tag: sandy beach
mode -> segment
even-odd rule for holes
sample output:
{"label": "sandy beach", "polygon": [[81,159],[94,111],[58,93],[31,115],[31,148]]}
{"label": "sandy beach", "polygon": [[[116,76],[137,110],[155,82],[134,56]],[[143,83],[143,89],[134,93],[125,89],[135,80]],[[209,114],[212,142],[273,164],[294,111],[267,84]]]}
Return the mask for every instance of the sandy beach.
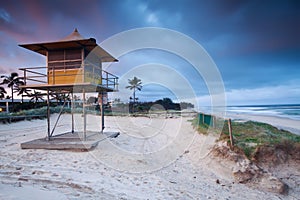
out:
{"label": "sandy beach", "polygon": [[229,118],[237,120],[248,120],[261,122],[270,124],[278,128],[289,131],[296,134],[300,135],[300,121],[298,120],[291,119],[287,118],[271,116],[263,115],[252,115],[248,114],[232,113],[228,113],[225,115]]}
{"label": "sandy beach", "polygon": [[[20,149],[20,143],[46,136],[46,120],[21,121],[16,123],[0,125],[0,175],[1,179],[0,190],[0,199],[225,199],[254,199],[258,200],[275,199],[296,199],[300,194],[299,189],[292,189],[288,195],[282,195],[254,189],[242,184],[236,183],[232,177],[221,165],[216,164],[208,154],[216,138],[211,136],[204,136],[196,133],[191,126],[190,117],[167,118],[163,117],[106,117],[105,121],[106,127],[105,131],[117,131],[121,134],[116,138],[110,138],[100,142],[96,148],[89,152],[79,152],[50,150],[24,150]],[[70,115],[62,115],[61,121],[58,126],[57,133],[65,132],[70,130]],[[88,129],[98,132],[100,125],[100,118],[95,116],[88,116]],[[82,117],[77,114],[75,122],[77,131],[82,128]],[[294,129],[300,129],[296,124],[289,123],[280,125],[287,125]],[[58,115],[52,115],[53,122]],[[300,172],[296,171],[298,178],[299,183]]]}

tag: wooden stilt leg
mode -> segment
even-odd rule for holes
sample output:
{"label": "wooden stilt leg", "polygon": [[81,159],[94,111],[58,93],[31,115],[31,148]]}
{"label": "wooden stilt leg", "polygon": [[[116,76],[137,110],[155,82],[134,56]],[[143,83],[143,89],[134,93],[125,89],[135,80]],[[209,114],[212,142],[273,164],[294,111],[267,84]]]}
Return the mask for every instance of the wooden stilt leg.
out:
{"label": "wooden stilt leg", "polygon": [[86,138],[86,109],[85,111],[86,107],[86,98],[85,91],[83,88],[83,139],[85,142]]}
{"label": "wooden stilt leg", "polygon": [[72,123],[71,132],[74,133],[74,95],[72,91],[71,98],[71,111]]}
{"label": "wooden stilt leg", "polygon": [[51,135],[50,130],[50,103],[49,92],[49,88],[47,91],[47,140],[50,140]]}
{"label": "wooden stilt leg", "polygon": [[104,99],[103,101],[104,96],[103,92],[99,92],[98,96],[98,100],[100,108],[101,116],[101,125],[100,130],[101,128],[101,133],[103,133],[104,127],[105,129],[104,120]]}
{"label": "wooden stilt leg", "polygon": [[102,123],[101,132],[103,133],[105,127],[104,120],[104,105],[103,100],[103,96],[102,94],[101,105],[101,125]]}

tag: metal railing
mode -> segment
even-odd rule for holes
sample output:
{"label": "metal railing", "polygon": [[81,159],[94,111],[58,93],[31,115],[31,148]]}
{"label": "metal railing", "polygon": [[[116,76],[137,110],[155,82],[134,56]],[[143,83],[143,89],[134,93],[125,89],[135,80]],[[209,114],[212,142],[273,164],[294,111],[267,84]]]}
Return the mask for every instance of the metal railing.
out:
{"label": "metal railing", "polygon": [[[77,80],[76,83],[81,83],[90,82],[95,84],[99,84],[103,87],[114,90],[118,90],[118,77],[96,66],[90,65],[81,66],[81,65],[76,66],[72,65],[73,66],[67,65],[61,66],[50,66],[49,68],[45,67],[40,67],[20,68],[19,70],[23,71],[23,78],[25,85],[34,84],[50,84],[50,79],[52,84],[56,84],[55,81],[58,78],[65,79],[72,77],[81,77],[81,79],[73,78]],[[68,71],[72,73],[63,74],[58,72],[68,72]],[[71,72],[72,70],[79,70],[73,72]],[[85,81],[86,78],[90,81]],[[83,69],[81,71],[78,69]]]}
{"label": "metal railing", "polygon": [[106,87],[107,88],[111,88],[115,90],[118,90],[118,77],[104,70],[102,70],[102,85]]}

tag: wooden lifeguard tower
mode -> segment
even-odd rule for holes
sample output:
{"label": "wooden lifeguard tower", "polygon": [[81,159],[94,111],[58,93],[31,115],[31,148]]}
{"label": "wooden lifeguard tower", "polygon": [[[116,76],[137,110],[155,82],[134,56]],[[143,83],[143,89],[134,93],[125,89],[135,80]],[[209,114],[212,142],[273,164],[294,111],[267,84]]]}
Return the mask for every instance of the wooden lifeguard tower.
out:
{"label": "wooden lifeguard tower", "polygon": [[[21,44],[19,46],[38,53],[46,57],[46,66],[41,67],[21,68],[24,74],[24,81],[25,85],[21,87],[28,89],[33,89],[46,91],[47,99],[47,124],[48,128],[46,140],[50,141],[54,139],[53,133],[61,114],[61,112],[52,130],[50,124],[50,99],[49,97],[51,93],[62,94],[71,94],[72,116],[71,129],[70,133],[74,133],[74,115],[73,111],[74,105],[74,93],[82,93],[83,103],[82,111],[83,119],[82,141],[87,141],[86,110],[86,93],[98,93],[99,101],[101,109],[101,125],[99,132],[103,133],[104,125],[103,96],[107,95],[107,92],[113,92],[118,90],[118,77],[102,69],[102,62],[117,62],[118,60],[111,55],[97,44],[94,38],[84,39],[79,33],[76,28],[70,35],[58,41],[28,44]],[[26,149],[26,143],[22,143],[21,147]]]}

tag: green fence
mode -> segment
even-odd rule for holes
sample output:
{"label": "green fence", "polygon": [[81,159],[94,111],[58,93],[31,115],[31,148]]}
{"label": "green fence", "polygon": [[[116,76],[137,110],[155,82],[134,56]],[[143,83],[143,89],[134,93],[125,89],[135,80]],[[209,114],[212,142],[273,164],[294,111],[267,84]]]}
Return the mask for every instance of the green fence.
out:
{"label": "green fence", "polygon": [[215,118],[214,116],[202,113],[199,113],[199,118],[198,116],[199,120],[199,124],[206,124],[206,125],[214,127],[215,125]]}

